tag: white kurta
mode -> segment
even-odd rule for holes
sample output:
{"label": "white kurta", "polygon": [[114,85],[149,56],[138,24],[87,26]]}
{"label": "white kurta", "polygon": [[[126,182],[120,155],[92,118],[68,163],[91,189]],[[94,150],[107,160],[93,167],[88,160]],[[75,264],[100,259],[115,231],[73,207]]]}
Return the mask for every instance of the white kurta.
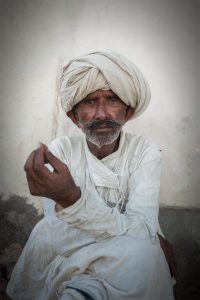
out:
{"label": "white kurta", "polygon": [[[129,133],[122,133],[118,150],[100,161],[90,152],[83,136],[63,137],[56,139],[49,145],[49,149],[61,160],[68,165],[70,171],[76,183],[81,189],[81,197],[75,204],[56,213],[54,209],[54,204],[53,200],[45,199],[44,204],[45,217],[35,226],[23,251],[13,271],[7,290],[8,294],[15,300],[43,300],[50,299],[54,300],[64,296],[67,286],[79,289],[84,286],[85,291],[91,292],[95,300],[105,299],[118,300],[169,300],[173,299],[172,286],[169,269],[159,243],[157,236],[159,228],[158,221],[159,193],[161,169],[161,160],[159,148],[147,138],[133,135]],[[61,299],[73,299],[67,297]]]}

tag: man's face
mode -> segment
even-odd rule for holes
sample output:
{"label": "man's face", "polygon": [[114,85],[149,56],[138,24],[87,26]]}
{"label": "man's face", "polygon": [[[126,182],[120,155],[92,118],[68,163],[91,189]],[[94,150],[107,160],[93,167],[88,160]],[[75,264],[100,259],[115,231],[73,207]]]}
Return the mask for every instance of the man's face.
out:
{"label": "man's face", "polygon": [[110,90],[99,90],[90,94],[84,99],[80,102],[74,107],[73,112],[75,117],[74,121],[78,127],[80,127],[86,135],[86,139],[100,148],[105,145],[111,144],[113,142],[117,139],[120,133],[121,129],[123,125],[127,120],[127,110],[128,106],[121,101],[117,95]]}

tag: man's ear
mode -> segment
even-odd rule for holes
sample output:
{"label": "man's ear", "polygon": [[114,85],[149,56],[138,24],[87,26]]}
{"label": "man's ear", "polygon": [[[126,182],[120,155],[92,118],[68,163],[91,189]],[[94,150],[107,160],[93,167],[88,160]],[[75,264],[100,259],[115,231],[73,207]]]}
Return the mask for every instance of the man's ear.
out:
{"label": "man's ear", "polygon": [[127,106],[126,113],[125,121],[127,122],[134,114],[135,110],[136,109],[130,106]]}
{"label": "man's ear", "polygon": [[74,124],[78,126],[80,128],[79,120],[77,114],[75,110],[72,110],[66,113],[66,115],[72,120]]}

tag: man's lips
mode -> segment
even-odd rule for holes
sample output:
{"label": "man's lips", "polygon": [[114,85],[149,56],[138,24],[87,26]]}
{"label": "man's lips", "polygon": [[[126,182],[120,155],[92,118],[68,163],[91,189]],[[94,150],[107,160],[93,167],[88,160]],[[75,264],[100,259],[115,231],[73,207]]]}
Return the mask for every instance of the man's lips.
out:
{"label": "man's lips", "polygon": [[109,131],[115,129],[112,127],[104,126],[101,126],[91,129],[93,131]]}
{"label": "man's lips", "polygon": [[101,124],[97,124],[94,126],[92,126],[91,130],[99,131],[103,131],[112,130],[116,127],[112,125],[114,124],[103,123]]}

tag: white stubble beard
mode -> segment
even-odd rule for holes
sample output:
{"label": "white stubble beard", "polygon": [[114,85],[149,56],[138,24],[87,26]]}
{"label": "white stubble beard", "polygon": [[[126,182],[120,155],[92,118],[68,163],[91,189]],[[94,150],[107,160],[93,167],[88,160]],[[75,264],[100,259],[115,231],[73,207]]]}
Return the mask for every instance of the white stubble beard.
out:
{"label": "white stubble beard", "polygon": [[87,141],[88,141],[97,146],[98,150],[99,149],[103,146],[111,144],[119,137],[121,130],[121,128],[116,128],[114,132],[98,132],[100,133],[94,132],[90,132],[90,130],[83,130],[84,134],[85,133]]}
{"label": "white stubble beard", "polygon": [[114,127],[112,131],[100,132],[95,132],[94,128],[93,130],[89,128],[85,128],[85,124],[82,122],[80,122],[81,128],[86,137],[86,140],[97,146],[99,150],[102,146],[103,146],[111,144],[119,137],[122,127],[124,124],[124,122],[120,122],[121,124],[117,127],[115,129]]}

